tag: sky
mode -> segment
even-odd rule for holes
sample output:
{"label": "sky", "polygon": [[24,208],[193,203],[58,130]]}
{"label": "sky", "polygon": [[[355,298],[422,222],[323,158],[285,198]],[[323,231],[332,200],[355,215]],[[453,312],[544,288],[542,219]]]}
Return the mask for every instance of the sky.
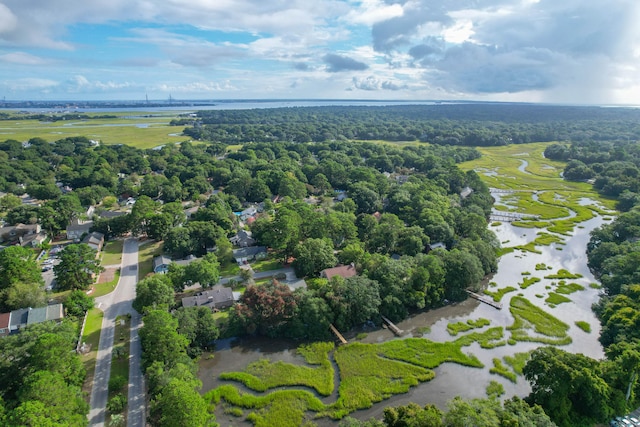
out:
{"label": "sky", "polygon": [[636,0],[0,0],[0,96],[8,100],[122,100],[213,99],[310,99],[461,100],[539,102],[578,104],[640,104],[640,1]]}

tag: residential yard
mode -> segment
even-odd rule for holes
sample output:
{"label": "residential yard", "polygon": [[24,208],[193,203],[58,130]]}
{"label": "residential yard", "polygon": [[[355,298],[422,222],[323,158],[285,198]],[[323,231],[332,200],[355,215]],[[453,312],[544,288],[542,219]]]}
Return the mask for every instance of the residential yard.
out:
{"label": "residential yard", "polygon": [[122,261],[122,255],[124,240],[112,240],[108,241],[102,251],[102,257],[101,262],[102,266],[116,265],[120,265]]}
{"label": "residential yard", "polygon": [[97,308],[89,310],[82,338],[82,342],[86,344],[90,351],[82,356],[82,361],[87,371],[87,373],[83,387],[84,394],[87,400],[90,398],[92,385],[99,342],[103,317],[103,312]]}
{"label": "residential yard", "polygon": [[252,269],[256,272],[270,271],[278,269],[283,268],[283,264],[277,259],[273,259],[267,258],[268,259],[259,260],[251,263]]}
{"label": "residential yard", "polygon": [[162,254],[163,242],[149,242],[151,243],[146,243],[140,246],[138,256],[139,279],[143,279],[148,274],[153,272],[153,259],[154,257]]}
{"label": "residential yard", "polygon": [[97,283],[93,285],[93,291],[90,295],[95,298],[102,296],[114,291],[118,283],[120,275],[120,268],[110,268],[112,269],[107,269],[101,274],[99,279]]}
{"label": "residential yard", "polygon": [[239,275],[240,271],[240,269],[236,262],[230,262],[220,268],[220,276],[223,277],[235,276]]}

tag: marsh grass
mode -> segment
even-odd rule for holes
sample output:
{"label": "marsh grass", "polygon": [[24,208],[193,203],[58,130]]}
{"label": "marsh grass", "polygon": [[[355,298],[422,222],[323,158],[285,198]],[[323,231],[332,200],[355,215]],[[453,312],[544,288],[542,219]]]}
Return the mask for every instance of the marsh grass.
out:
{"label": "marsh grass", "polygon": [[500,302],[504,295],[510,292],[516,291],[518,289],[510,286],[506,286],[508,287],[498,289],[495,291],[484,290],[484,294],[491,296],[494,301],[496,302]]}
{"label": "marsh grass", "polygon": [[523,374],[523,369],[530,357],[531,353],[529,352],[520,352],[515,354],[512,356],[504,356],[504,360],[513,370],[516,374],[521,375]]}
{"label": "marsh grass", "polygon": [[358,343],[353,343],[339,347],[334,353],[334,358],[339,367],[341,380],[339,388],[339,396],[336,402],[328,407],[327,414],[335,419],[340,419],[358,409],[369,408],[375,403],[388,398],[395,394],[405,393],[412,387],[422,382],[432,380],[436,374],[430,369],[396,360],[391,360],[389,353],[396,354],[398,352],[384,351],[385,344],[408,341],[428,341],[420,338],[412,339],[398,340],[379,345]]}
{"label": "marsh grass", "polygon": [[571,299],[570,299],[563,295],[554,292],[550,292],[548,296],[545,300],[545,302],[551,306],[555,306],[564,303],[571,302]]}
{"label": "marsh grass", "polygon": [[525,289],[535,284],[536,283],[540,282],[541,279],[537,277],[533,276],[531,277],[525,277],[521,283],[518,283],[521,289]]}
{"label": "marsh grass", "polygon": [[585,321],[575,321],[575,325],[585,332],[588,333],[592,332],[591,331],[591,327],[589,323]]}
{"label": "marsh grass", "polygon": [[468,331],[472,329],[481,328],[485,326],[490,324],[489,320],[484,318],[480,318],[474,321],[475,320],[470,319],[465,322],[448,323],[447,330],[451,336],[455,336],[460,333]]}
{"label": "marsh grass", "polygon": [[220,379],[238,381],[253,390],[262,392],[274,388],[284,386],[304,386],[314,389],[320,394],[326,396],[330,395],[334,389],[334,371],[328,355],[334,348],[334,343],[319,342],[299,347],[297,352],[303,356],[306,362],[311,365],[319,365],[318,369],[305,366],[297,365],[280,361],[272,362],[267,359],[262,359],[248,365],[244,372],[224,372],[220,375]]}
{"label": "marsh grass", "polygon": [[515,384],[517,381],[517,375],[508,368],[510,367],[505,366],[499,358],[493,358],[494,367],[490,368],[490,373],[496,374],[502,376]]}
{"label": "marsh grass", "polygon": [[569,279],[576,279],[584,277],[582,275],[577,273],[575,274],[571,273],[568,271],[564,269],[560,269],[556,274],[554,274],[548,275],[543,277],[546,279],[558,279],[562,280]]}
{"label": "marsh grass", "polygon": [[571,283],[567,284],[563,283],[559,285],[558,285],[556,289],[556,292],[560,294],[568,295],[578,291],[584,290],[585,288],[583,286],[576,283]]}
{"label": "marsh grass", "polygon": [[[539,342],[547,344],[563,345],[571,342],[571,338],[566,334],[570,326],[534,305],[525,298],[518,296],[511,298],[510,306],[510,310],[514,318],[514,323],[510,326],[506,328],[511,331],[511,338],[517,341]],[[530,336],[527,331],[532,329],[535,332],[544,336]]]}

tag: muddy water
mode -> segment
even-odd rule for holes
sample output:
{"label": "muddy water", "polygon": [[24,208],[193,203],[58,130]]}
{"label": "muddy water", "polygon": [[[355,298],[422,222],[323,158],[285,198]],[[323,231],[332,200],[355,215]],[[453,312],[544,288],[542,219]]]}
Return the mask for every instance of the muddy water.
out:
{"label": "muddy water", "polygon": [[[445,341],[453,339],[445,329],[448,323],[472,319],[485,318],[491,321],[490,327],[500,326],[507,327],[514,322],[508,309],[510,297],[521,294],[530,301],[570,325],[569,334],[574,342],[561,348],[571,352],[584,354],[594,358],[603,358],[603,351],[598,341],[600,326],[591,309],[591,305],[598,300],[599,291],[588,286],[595,280],[587,268],[585,251],[590,231],[604,223],[600,216],[580,224],[584,228],[576,228],[572,236],[566,238],[566,245],[555,244],[545,247],[538,247],[542,254],[514,252],[501,257],[498,271],[491,280],[498,284],[493,290],[508,286],[517,287],[518,291],[507,293],[502,300],[505,309],[499,310],[470,299],[461,303],[418,314],[398,324],[399,328],[405,331],[404,337],[421,336],[436,341]],[[436,378],[411,389],[409,393],[395,396],[368,409],[356,412],[350,415],[360,419],[380,417],[385,406],[394,406],[415,402],[421,405],[432,403],[444,409],[447,401],[456,396],[467,398],[484,397],[486,387],[492,379],[502,383],[508,396],[517,395],[523,397],[530,392],[529,384],[520,376],[516,385],[500,376],[490,374],[489,370],[493,365],[492,359],[532,350],[540,345],[535,343],[518,343],[488,350],[482,349],[477,343],[462,350],[476,355],[485,365],[483,369],[465,367],[450,363],[446,363],[435,369]],[[220,372],[242,370],[247,364],[264,357],[294,363],[303,363],[303,359],[294,351],[298,344],[290,341],[252,338],[221,342],[217,347],[214,358],[201,360],[199,376],[203,382],[203,391],[207,391],[225,382],[216,379]],[[551,308],[544,301],[550,291],[552,279],[543,279],[544,275],[556,273],[559,269],[581,274],[583,278],[566,281],[580,283],[586,289],[567,296],[573,301]],[[519,228],[506,223],[491,228],[506,247],[524,244],[534,239],[539,230]],[[376,343],[398,338],[385,329],[369,330],[363,342]],[[525,271],[543,280],[522,291],[517,284],[523,280]],[[222,413],[218,411],[218,421],[225,425],[247,425]],[[591,325],[591,333],[585,333],[573,323],[578,320],[585,321]],[[337,424],[329,420],[315,420],[319,426],[331,426]],[[551,266],[549,270],[535,271],[536,264],[542,263]],[[334,396],[323,400],[327,403],[334,400]],[[429,328],[428,333],[422,333],[425,327]],[[359,331],[352,331],[350,338]]]}

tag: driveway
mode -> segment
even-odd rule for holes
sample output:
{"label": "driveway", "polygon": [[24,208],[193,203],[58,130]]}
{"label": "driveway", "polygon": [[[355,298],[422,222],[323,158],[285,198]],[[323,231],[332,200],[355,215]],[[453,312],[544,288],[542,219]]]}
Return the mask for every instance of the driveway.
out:
{"label": "driveway", "polygon": [[108,383],[110,375],[111,361],[111,354],[114,340],[115,320],[120,315],[131,314],[130,359],[130,369],[128,403],[128,426],[145,427],[145,406],[144,383],[140,367],[141,348],[139,344],[138,331],[141,321],[140,316],[132,307],[138,275],[138,240],[131,238],[124,241],[120,280],[115,290],[109,294],[96,298],[96,306],[105,312],[103,320],[90,403],[89,421],[91,426],[104,427],[106,412],[106,405],[108,398]]}

